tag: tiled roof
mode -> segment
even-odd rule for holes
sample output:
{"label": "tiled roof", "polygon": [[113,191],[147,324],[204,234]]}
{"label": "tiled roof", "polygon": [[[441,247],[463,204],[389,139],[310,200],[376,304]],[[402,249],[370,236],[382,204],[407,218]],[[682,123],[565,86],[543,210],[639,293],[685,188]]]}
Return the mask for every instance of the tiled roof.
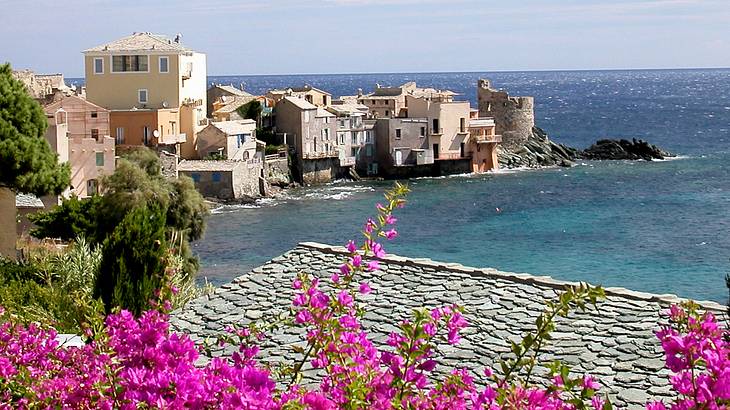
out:
{"label": "tiled roof", "polygon": [[310,103],[302,98],[288,96],[283,99],[293,104],[297,107],[303,110],[314,110],[318,108],[314,104]]}
{"label": "tiled roof", "polygon": [[360,104],[345,103],[341,104],[334,104],[327,107],[327,110],[337,115],[363,115],[367,114],[368,110],[367,106]]}
{"label": "tiled roof", "polygon": [[323,108],[318,107],[316,111],[316,115],[315,116],[319,118],[322,117],[335,117],[335,115]]}
{"label": "tiled roof", "polygon": [[215,85],[212,87],[218,88],[225,91],[237,96],[252,96],[251,94],[231,85]]}
{"label": "tiled roof", "polygon": [[65,96],[60,100],[50,104],[43,107],[45,112],[48,114],[53,114],[59,109],[63,107],[64,103],[67,99],[74,99],[80,101],[84,104],[89,108],[100,112],[104,112],[108,111],[108,110],[91,102],[86,99],[76,95],[72,95],[70,96]]}
{"label": "tiled roof", "polygon": [[15,203],[17,208],[43,208],[44,206],[41,200],[37,197],[30,194],[26,194],[20,193],[16,195]]}
{"label": "tiled roof", "polygon": [[[360,297],[366,308],[363,324],[376,344],[384,347],[387,336],[398,322],[409,317],[412,309],[456,303],[466,308],[465,316],[471,326],[464,331],[462,341],[458,346],[439,345],[442,366],[436,370],[444,372],[455,367],[466,367],[480,375],[485,366],[491,367],[510,351],[508,341],[521,338],[525,331],[533,330],[536,317],[544,310],[544,301],[569,284],[546,277],[502,272],[492,269],[478,269],[423,259],[410,259],[388,254],[382,261],[380,272],[366,274],[362,279],[370,283],[373,293]],[[546,362],[559,358],[573,367],[576,374],[589,373],[597,376],[620,407],[641,408],[650,397],[667,399],[670,395],[669,372],[664,367],[660,345],[653,332],[664,319],[661,313],[671,304],[680,301],[675,296],[640,293],[620,288],[606,288],[607,299],[599,303],[598,310],[591,308],[584,312],[572,312],[568,318],[558,318],[556,331],[541,357]],[[312,274],[324,279],[338,271],[346,253],[344,248],[304,242],[299,246],[223,286],[210,295],[194,300],[172,314],[172,328],[187,332],[197,341],[223,333],[229,324],[242,325],[288,312],[293,294],[291,283],[299,272]],[[291,348],[304,339],[300,329],[284,328],[271,333],[262,345],[261,362],[271,364],[300,357]],[[722,310],[722,306],[712,302],[700,302],[705,309]],[[317,379],[310,368],[305,376],[309,382]]]}
{"label": "tiled roof", "polygon": [[225,105],[216,110],[215,113],[228,113],[232,112],[236,110],[242,106],[256,99],[256,97],[250,95],[248,96],[237,96],[229,97],[224,101]]}
{"label": "tiled roof", "polygon": [[83,52],[110,52],[133,51],[160,51],[183,52],[188,52],[192,50],[173,40],[163,35],[147,33],[142,32],[133,34],[86,50]]}
{"label": "tiled roof", "polygon": [[255,129],[256,125],[256,121],[249,119],[242,120],[225,121],[215,122],[211,122],[210,125],[217,128],[223,132],[228,135],[234,135],[250,133]]}

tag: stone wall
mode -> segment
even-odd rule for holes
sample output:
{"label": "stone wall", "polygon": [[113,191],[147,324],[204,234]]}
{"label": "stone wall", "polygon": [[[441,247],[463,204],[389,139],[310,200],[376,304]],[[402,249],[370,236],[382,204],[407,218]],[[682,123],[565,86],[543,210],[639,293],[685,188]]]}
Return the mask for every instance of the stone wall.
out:
{"label": "stone wall", "polygon": [[266,180],[270,185],[279,186],[289,186],[292,182],[291,176],[289,168],[288,157],[280,157],[276,159],[267,159],[264,165],[264,172]]}
{"label": "stone wall", "polygon": [[480,78],[478,85],[478,108],[480,117],[494,117],[497,135],[502,135],[501,148],[509,152],[515,152],[523,147],[527,142],[535,125],[534,114],[534,97],[510,97],[507,92],[493,89],[489,80]]}
{"label": "stone wall", "polygon": [[339,159],[331,157],[332,158],[313,159],[303,160],[299,161],[301,176],[301,182],[308,185],[313,184],[327,183],[332,181],[342,175],[339,164]]}

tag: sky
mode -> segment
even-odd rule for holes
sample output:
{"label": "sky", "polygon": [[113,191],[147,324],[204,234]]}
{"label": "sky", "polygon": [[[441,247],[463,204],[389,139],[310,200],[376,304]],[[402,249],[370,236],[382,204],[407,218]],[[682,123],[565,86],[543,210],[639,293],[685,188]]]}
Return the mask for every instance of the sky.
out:
{"label": "sky", "polygon": [[28,68],[40,73],[62,73],[68,77],[83,77],[83,50],[137,32],[145,31],[173,36],[181,32],[183,44],[207,54],[209,75],[489,71],[656,68],[730,67],[730,0],[337,0],[212,0],[193,2],[174,0],[139,1],[93,0],[38,0],[12,1],[0,0],[0,62],[8,61],[17,69]]}

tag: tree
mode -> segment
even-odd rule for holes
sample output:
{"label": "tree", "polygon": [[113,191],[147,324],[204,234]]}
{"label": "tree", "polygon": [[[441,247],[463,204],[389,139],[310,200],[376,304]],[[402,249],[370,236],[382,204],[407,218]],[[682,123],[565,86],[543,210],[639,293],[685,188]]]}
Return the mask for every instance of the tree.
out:
{"label": "tree", "polygon": [[58,164],[58,155],[54,153],[45,139],[45,132],[47,128],[47,121],[41,106],[29,96],[23,83],[13,78],[9,63],[0,66],[0,186],[18,192],[31,193],[39,196],[51,193],[58,194],[68,187],[70,179],[70,169],[68,164]]}
{"label": "tree", "polygon": [[48,211],[28,215],[29,219],[36,227],[30,231],[32,236],[39,238],[57,238],[67,241],[71,241],[78,237],[83,236],[92,243],[101,243],[106,235],[99,232],[99,219],[97,213],[102,200],[101,196],[96,196],[86,199],[80,199],[76,195],[63,200],[61,204]]}
{"label": "tree", "polygon": [[164,210],[158,205],[154,205],[136,208],[130,211],[103,244],[101,264],[94,287],[94,298],[101,298],[108,313],[117,306],[130,311],[137,315],[149,308],[149,301],[154,299],[156,290],[161,289],[164,283],[167,251],[165,236],[166,219]]}
{"label": "tree", "polygon": [[253,100],[241,106],[236,110],[239,115],[244,119],[250,119],[255,120],[259,125],[260,121],[262,112],[263,111],[261,103],[257,100]]}

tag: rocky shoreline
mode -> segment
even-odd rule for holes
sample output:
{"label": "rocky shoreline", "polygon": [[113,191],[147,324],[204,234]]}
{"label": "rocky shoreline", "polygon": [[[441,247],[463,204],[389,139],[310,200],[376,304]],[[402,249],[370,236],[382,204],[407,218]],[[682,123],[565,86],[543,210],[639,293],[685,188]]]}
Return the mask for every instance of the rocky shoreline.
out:
{"label": "rocky shoreline", "polygon": [[504,168],[536,168],[557,166],[566,167],[572,167],[576,160],[584,159],[589,160],[661,160],[675,155],[645,141],[634,139],[630,141],[625,139],[601,139],[585,150],[581,150],[551,141],[544,130],[535,126],[524,144],[512,152],[500,148],[498,155],[500,166]]}

